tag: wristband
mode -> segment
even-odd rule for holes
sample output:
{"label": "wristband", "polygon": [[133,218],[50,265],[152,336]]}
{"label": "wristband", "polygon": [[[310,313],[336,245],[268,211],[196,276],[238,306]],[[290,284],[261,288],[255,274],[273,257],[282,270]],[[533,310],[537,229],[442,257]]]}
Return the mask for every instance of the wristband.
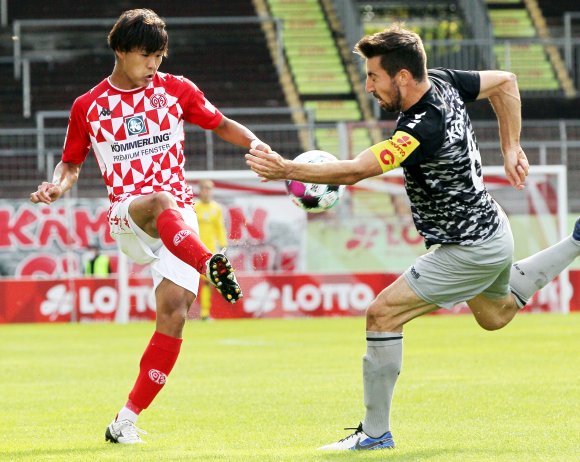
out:
{"label": "wristband", "polygon": [[257,139],[253,139],[250,144],[250,148],[252,149],[256,149],[257,146],[261,144],[264,144],[261,140]]}

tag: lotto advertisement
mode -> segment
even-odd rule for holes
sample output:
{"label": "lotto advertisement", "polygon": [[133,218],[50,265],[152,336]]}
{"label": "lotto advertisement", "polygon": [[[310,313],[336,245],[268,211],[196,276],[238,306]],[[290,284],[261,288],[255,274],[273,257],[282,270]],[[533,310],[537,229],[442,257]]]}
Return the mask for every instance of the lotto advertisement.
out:
{"label": "lotto advertisement", "polygon": [[[225,302],[214,292],[212,317],[219,318],[326,316],[361,316],[372,299],[426,250],[410,219],[405,217],[353,216],[341,208],[318,216],[306,213],[292,204],[285,195],[258,197],[239,195],[222,201],[228,236],[228,252],[245,296],[233,306]],[[110,237],[107,220],[108,204],[106,200],[77,200],[65,199],[50,207],[33,205],[25,201],[0,201],[0,323],[25,322],[114,321],[119,315],[120,296],[118,272],[118,253],[115,241]],[[129,264],[127,294],[130,320],[155,319],[155,303],[151,280],[147,267]],[[561,296],[569,297],[571,310],[580,310],[580,276],[580,271],[573,268],[570,272],[570,286],[560,287],[560,280],[555,280],[535,296],[526,309],[534,311],[558,311]],[[88,248],[93,245],[110,257],[112,273],[109,277],[84,277],[83,270],[88,256]],[[515,235],[525,233],[525,225],[512,218]],[[534,244],[529,244],[522,252],[535,251]],[[198,306],[193,304],[190,315],[195,318]],[[452,312],[465,311],[466,306],[457,306]]]}

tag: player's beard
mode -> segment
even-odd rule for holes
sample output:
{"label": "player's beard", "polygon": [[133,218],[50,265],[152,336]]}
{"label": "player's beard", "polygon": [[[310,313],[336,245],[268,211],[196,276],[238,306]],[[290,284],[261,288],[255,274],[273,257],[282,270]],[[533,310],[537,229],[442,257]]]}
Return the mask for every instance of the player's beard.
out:
{"label": "player's beard", "polygon": [[402,107],[401,98],[401,93],[397,84],[393,81],[391,85],[392,91],[392,95],[393,95],[391,99],[388,103],[377,95],[375,92],[374,96],[379,100],[380,107],[387,112],[400,112]]}

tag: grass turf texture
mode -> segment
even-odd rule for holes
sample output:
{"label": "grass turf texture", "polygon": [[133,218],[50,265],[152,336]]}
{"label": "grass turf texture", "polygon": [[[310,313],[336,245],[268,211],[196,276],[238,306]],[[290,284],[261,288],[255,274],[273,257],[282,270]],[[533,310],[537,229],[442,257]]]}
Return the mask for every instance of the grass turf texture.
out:
{"label": "grass turf texture", "polygon": [[363,416],[361,362],[365,347],[363,318],[190,322],[186,327],[182,354],[167,384],[151,407],[140,416],[139,426],[147,430],[146,445],[126,446],[104,443],[104,429],[126,398],[136,376],[139,358],[155,326],[149,322],[124,325],[99,324],[27,325],[0,325],[0,352],[2,376],[0,380],[0,461],[119,461],[349,461],[358,460],[435,461],[577,461],[580,453],[580,382],[580,315],[520,315],[505,329],[491,333],[480,330],[470,316],[434,316],[417,319],[405,328],[403,372],[397,385],[391,423],[397,450],[360,453],[316,452],[315,448],[350,434],[342,427],[355,427]]}

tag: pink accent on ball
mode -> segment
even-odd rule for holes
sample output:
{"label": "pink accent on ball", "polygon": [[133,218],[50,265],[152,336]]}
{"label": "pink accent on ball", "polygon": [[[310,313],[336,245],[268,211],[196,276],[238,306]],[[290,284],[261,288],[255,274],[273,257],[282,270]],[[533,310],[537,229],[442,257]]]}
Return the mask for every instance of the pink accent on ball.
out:
{"label": "pink accent on ball", "polygon": [[288,185],[288,189],[289,193],[298,197],[302,197],[305,193],[306,189],[306,187],[303,183],[296,181],[290,181]]}

